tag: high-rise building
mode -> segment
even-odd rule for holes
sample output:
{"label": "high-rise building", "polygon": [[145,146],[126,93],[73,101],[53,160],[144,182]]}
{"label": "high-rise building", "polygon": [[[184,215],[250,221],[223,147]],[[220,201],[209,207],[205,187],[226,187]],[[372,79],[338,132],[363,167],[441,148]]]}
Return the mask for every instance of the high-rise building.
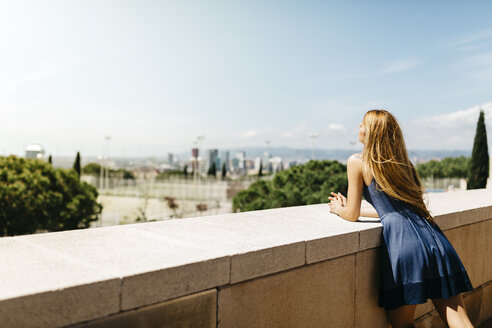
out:
{"label": "high-rise building", "polygon": [[222,151],[220,156],[221,162],[220,170],[222,168],[222,164],[225,163],[226,167],[226,170],[229,170],[229,163],[230,157],[229,159],[230,153],[229,151]]}
{"label": "high-rise building", "polygon": [[268,165],[268,164],[270,160],[271,156],[268,151],[265,151],[263,157],[262,163],[264,168],[269,166]]}
{"label": "high-rise building", "polygon": [[[218,156],[218,150],[216,149],[210,149],[208,150],[207,151],[207,158],[206,171],[208,172],[212,163],[216,163],[216,160]],[[216,165],[216,170],[220,169],[217,166]]]}
{"label": "high-rise building", "polygon": [[232,166],[233,170],[235,170],[239,169],[239,159],[237,158],[232,158],[231,161]]}
{"label": "high-rise building", "polygon": [[169,152],[168,155],[168,162],[171,166],[175,161],[175,156],[174,154]]}
{"label": "high-rise building", "polygon": [[238,158],[239,162],[239,168],[243,169],[245,168],[245,164],[246,154],[244,151],[238,151],[236,157]]}

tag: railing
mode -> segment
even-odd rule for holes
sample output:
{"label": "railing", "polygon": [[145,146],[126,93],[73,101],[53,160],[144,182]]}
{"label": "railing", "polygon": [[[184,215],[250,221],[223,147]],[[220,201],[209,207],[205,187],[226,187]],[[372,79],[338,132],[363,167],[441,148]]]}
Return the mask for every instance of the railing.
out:
{"label": "railing", "polygon": [[[349,222],[329,213],[327,204],[320,204],[214,216],[12,237],[0,238],[0,322],[2,327],[57,327],[74,325],[78,327],[182,327],[384,327],[388,325],[385,313],[377,304],[379,261],[379,247],[382,227],[377,219],[360,218],[359,222]],[[464,297],[470,317],[475,325],[492,317],[492,190],[481,190],[429,194],[429,208],[459,254],[476,289]],[[417,327],[429,327],[439,320],[432,303],[417,306]]]}

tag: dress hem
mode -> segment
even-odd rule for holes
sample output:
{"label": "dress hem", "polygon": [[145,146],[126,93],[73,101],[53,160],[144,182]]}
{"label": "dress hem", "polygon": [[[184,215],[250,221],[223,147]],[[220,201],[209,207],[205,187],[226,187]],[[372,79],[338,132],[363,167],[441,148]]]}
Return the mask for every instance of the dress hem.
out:
{"label": "dress hem", "polygon": [[429,299],[436,299],[441,298],[446,299],[468,291],[472,291],[473,287],[465,270],[448,276],[429,279],[423,282],[410,283],[394,287],[395,288],[385,289],[381,288],[379,294],[379,300],[378,305],[388,310],[392,310],[404,305],[412,305],[425,303]]}

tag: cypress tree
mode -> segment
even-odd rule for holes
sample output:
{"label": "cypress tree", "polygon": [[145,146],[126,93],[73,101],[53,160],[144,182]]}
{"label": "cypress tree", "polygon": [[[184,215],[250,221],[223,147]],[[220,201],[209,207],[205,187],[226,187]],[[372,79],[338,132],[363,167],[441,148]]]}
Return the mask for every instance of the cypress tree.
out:
{"label": "cypress tree", "polygon": [[226,168],[226,164],[224,163],[223,162],[222,169],[222,180],[225,180],[227,172]]}
{"label": "cypress tree", "polygon": [[52,164],[52,155],[50,154],[48,158],[48,163],[51,164]]}
{"label": "cypress tree", "polygon": [[258,177],[262,177],[263,175],[262,169],[263,170],[262,162],[260,162],[259,173],[258,172]]}
{"label": "cypress tree", "polygon": [[485,123],[483,110],[481,110],[478,121],[476,131],[468,175],[467,189],[471,189],[486,188],[487,179],[489,174],[489,158]]}
{"label": "cypress tree", "polygon": [[81,168],[80,158],[80,154],[78,151],[76,157],[74,164],[73,163],[73,168],[77,173],[80,180]]}
{"label": "cypress tree", "polygon": [[214,177],[216,177],[216,166],[215,162],[213,162],[210,167],[208,173],[208,175],[210,175]]}

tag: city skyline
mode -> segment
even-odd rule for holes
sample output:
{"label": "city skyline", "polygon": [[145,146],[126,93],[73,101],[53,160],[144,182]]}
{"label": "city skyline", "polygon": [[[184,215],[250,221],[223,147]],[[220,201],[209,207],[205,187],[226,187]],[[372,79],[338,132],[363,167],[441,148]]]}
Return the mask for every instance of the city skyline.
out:
{"label": "city skyline", "polygon": [[318,132],[314,147],[326,149],[352,148],[351,142],[357,141],[357,127],[364,113],[371,108],[384,108],[394,113],[402,125],[409,149],[471,150],[479,108],[484,108],[491,146],[492,100],[489,90],[492,80],[492,25],[488,19],[492,3],[455,3],[451,5],[356,1],[349,4],[342,2],[236,2],[150,1],[130,2],[108,1],[3,1],[0,5],[0,40],[7,51],[0,53],[0,154],[22,154],[28,144],[38,143],[54,156],[70,156],[79,151],[86,156],[102,156],[106,146],[105,135],[111,135],[110,156],[155,156],[186,151],[191,148],[198,135],[204,135],[200,149],[263,146],[267,140],[272,147],[312,148],[310,134]]}

